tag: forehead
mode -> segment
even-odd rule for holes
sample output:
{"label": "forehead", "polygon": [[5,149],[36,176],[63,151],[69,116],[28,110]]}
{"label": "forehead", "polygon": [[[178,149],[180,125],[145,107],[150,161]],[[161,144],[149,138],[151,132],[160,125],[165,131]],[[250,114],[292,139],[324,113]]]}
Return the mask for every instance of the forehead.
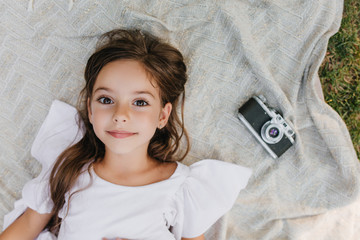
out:
{"label": "forehead", "polygon": [[156,85],[156,82],[152,79],[150,74],[148,73],[140,62],[133,60],[116,60],[105,65],[100,71],[95,82],[93,90],[94,91],[99,88],[105,88],[113,90],[115,92],[122,92],[133,91],[137,92],[142,91],[149,91],[154,94],[159,95],[159,89]]}

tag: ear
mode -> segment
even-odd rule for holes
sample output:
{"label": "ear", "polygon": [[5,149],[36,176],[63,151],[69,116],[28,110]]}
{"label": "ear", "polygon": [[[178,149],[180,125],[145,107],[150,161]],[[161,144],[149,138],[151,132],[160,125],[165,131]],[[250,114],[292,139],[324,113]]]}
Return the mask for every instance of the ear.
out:
{"label": "ear", "polygon": [[172,105],[169,101],[168,103],[166,103],[164,107],[162,109],[160,115],[159,124],[158,128],[160,129],[164,127],[167,123],[172,110]]}
{"label": "ear", "polygon": [[91,105],[91,101],[89,97],[87,100],[87,106],[88,114],[88,118],[91,124],[93,124],[92,121],[92,116]]}

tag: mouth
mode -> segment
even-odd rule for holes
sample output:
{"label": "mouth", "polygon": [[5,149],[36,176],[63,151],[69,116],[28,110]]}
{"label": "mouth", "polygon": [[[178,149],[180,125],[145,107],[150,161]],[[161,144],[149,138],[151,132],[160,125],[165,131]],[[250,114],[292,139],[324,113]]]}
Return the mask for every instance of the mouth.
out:
{"label": "mouth", "polygon": [[136,133],[124,131],[107,131],[108,135],[109,134],[115,138],[121,139],[125,138],[130,137],[136,134]]}

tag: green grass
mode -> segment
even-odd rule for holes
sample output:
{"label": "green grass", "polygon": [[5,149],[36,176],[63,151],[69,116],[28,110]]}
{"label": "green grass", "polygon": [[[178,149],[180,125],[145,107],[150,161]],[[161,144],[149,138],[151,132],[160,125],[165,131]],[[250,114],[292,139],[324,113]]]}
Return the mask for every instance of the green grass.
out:
{"label": "green grass", "polygon": [[345,0],[344,7],[343,18],[339,32],[330,38],[326,56],[320,68],[319,73],[326,102],[337,111],[345,122],[350,133],[358,157],[360,160],[360,0]]}

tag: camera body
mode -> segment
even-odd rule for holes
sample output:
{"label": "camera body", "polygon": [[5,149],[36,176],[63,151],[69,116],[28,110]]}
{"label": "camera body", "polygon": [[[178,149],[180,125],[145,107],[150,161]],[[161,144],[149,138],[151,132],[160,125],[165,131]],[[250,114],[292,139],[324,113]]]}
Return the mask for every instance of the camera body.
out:
{"label": "camera body", "polygon": [[238,113],[238,117],[250,131],[260,143],[269,153],[275,159],[279,157],[288,149],[294,144],[295,140],[295,132],[277,111],[267,106],[265,97],[261,96],[255,96],[249,99],[243,106],[239,108]]}

